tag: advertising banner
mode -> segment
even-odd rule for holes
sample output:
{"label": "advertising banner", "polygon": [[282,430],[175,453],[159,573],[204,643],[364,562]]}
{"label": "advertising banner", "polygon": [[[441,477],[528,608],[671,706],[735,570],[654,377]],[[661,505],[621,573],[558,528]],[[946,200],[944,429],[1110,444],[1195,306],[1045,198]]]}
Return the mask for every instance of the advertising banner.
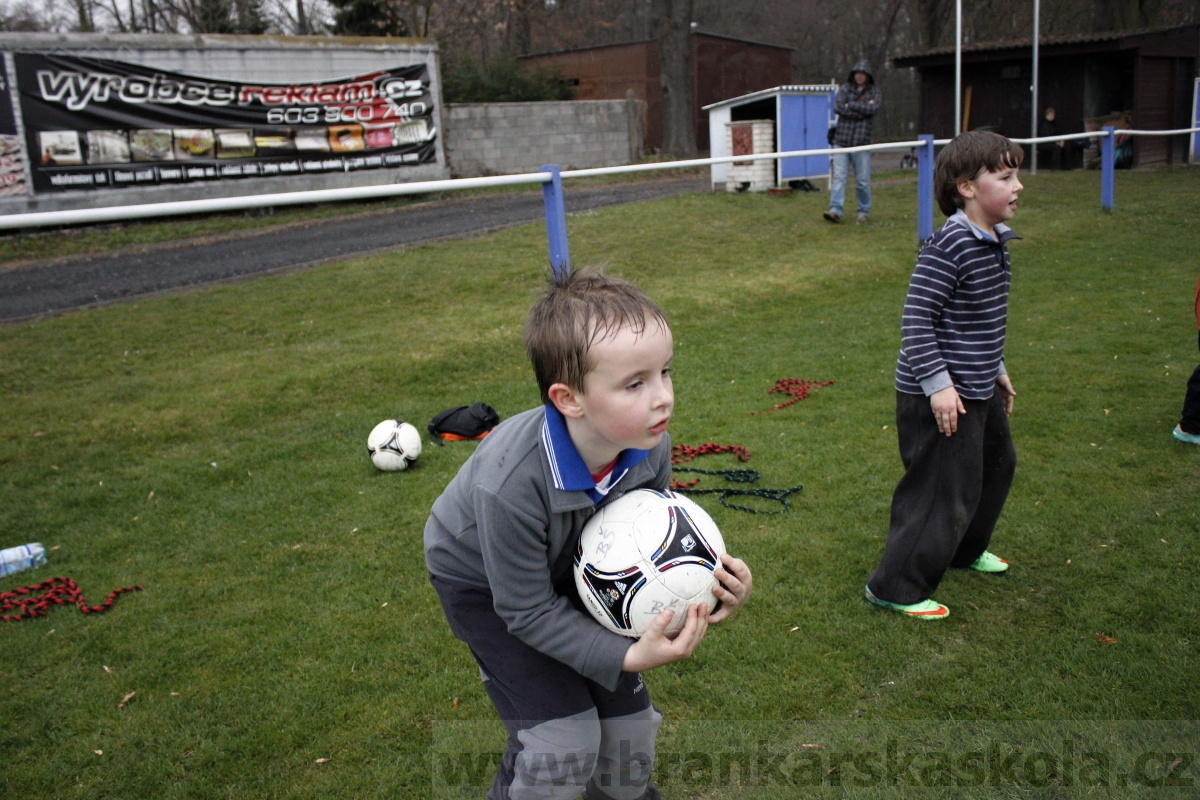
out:
{"label": "advertising banner", "polygon": [[3,58],[0,58],[0,198],[28,194],[29,190],[26,180],[26,162],[25,155],[18,132],[12,104],[11,85],[6,64]]}
{"label": "advertising banner", "polygon": [[283,83],[249,83],[199,77],[129,63],[56,53],[13,53],[35,193],[214,181],[399,167],[436,162],[434,111],[427,65],[410,65],[332,81]]}

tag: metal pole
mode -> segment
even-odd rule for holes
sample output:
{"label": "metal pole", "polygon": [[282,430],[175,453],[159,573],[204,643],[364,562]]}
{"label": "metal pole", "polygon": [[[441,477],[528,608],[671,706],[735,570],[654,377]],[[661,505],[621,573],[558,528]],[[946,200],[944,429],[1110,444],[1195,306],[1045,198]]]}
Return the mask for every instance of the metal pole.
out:
{"label": "metal pole", "polygon": [[543,183],[543,198],[545,207],[547,232],[551,267],[556,277],[560,277],[571,272],[560,166],[556,165],[543,165],[539,171],[551,173],[551,179]]}
{"label": "metal pole", "polygon": [[[1040,0],[1034,0],[1033,7],[1032,73],[1032,85],[1031,138],[1037,138],[1039,94],[1039,26]],[[1032,175],[1037,175],[1037,165],[1038,145],[1034,142],[1031,146],[1031,162],[1030,171]]]}
{"label": "metal pole", "polygon": [[917,213],[918,227],[917,233],[918,243],[922,244],[933,236],[933,196],[934,136],[929,134],[923,134],[918,137],[922,143],[916,148],[917,156],[918,190],[918,209]]}
{"label": "metal pole", "polygon": [[1112,210],[1114,203],[1114,182],[1115,128],[1111,126],[1103,126],[1105,135],[1101,140],[1101,203],[1104,210]]}
{"label": "metal pole", "polygon": [[962,0],[956,0],[956,38],[955,61],[955,108],[954,135],[957,136],[962,131],[962,90],[961,61],[962,39]]}

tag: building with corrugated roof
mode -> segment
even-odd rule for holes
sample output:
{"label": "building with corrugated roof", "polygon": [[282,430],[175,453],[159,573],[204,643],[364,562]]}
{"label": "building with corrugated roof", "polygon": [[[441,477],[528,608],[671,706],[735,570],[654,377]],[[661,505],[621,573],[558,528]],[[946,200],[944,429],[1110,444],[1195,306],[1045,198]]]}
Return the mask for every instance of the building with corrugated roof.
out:
{"label": "building with corrugated roof", "polygon": [[[1200,47],[1200,24],[1175,27],[1057,37],[1042,37],[1039,42],[1039,117],[1047,106],[1057,109],[1057,134],[1096,130],[1104,124],[1150,130],[1166,130],[1189,127],[1193,88]],[[1032,128],[1032,39],[970,44],[962,46],[963,129],[991,128],[1009,137],[1030,137]],[[894,58],[893,66],[916,68],[920,75],[919,131],[941,138],[954,135],[955,47],[949,46]],[[1134,138],[1134,167],[1187,162],[1187,136]],[[1088,157],[1076,155],[1076,166]]]}
{"label": "building with corrugated roof", "polygon": [[[635,98],[646,103],[645,144],[648,149],[661,149],[663,140],[663,95],[661,83],[661,52],[657,40],[644,40],[519,56],[519,61],[523,66],[552,69],[571,85],[578,100],[624,99],[630,91]],[[698,31],[692,32],[692,83],[695,133],[697,146],[701,151],[709,149],[708,118],[702,107],[728,98],[790,83],[792,78],[792,53],[794,48]]]}

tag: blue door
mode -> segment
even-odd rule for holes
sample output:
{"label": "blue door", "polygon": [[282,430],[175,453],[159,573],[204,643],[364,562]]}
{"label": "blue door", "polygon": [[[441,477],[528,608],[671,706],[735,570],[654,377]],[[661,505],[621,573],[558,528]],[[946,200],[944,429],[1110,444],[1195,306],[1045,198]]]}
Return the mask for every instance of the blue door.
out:
{"label": "blue door", "polygon": [[[809,150],[827,148],[827,133],[831,117],[832,94],[821,93],[800,95],[783,94],[778,97],[779,146],[781,151]],[[806,156],[783,159],[780,172],[781,183],[790,180],[825,176],[829,172],[829,156]]]}

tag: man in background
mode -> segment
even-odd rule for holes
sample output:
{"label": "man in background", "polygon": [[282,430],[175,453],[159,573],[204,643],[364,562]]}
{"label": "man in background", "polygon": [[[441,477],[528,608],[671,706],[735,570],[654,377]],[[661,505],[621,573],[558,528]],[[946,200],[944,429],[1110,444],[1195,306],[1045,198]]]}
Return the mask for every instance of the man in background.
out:
{"label": "man in background", "polygon": [[[1044,159],[1045,163],[1039,165],[1049,169],[1059,170],[1063,168],[1066,140],[1058,140],[1049,142],[1039,142],[1037,146],[1040,159]],[[1054,136],[1059,133],[1056,121],[1056,111],[1054,107],[1047,107],[1044,112],[1044,117],[1038,122],[1037,137],[1041,138]]]}
{"label": "man in background", "polygon": [[[848,77],[848,81],[840,86],[835,99],[836,129],[832,143],[834,147],[852,147],[871,143],[874,116],[882,106],[882,92],[875,84],[869,62],[863,58],[855,64]],[[830,206],[823,218],[833,223],[840,223],[842,219],[848,168],[853,163],[856,181],[856,222],[868,221],[871,204],[870,173],[870,152],[851,153],[836,153],[832,155],[832,175],[830,191]]]}

